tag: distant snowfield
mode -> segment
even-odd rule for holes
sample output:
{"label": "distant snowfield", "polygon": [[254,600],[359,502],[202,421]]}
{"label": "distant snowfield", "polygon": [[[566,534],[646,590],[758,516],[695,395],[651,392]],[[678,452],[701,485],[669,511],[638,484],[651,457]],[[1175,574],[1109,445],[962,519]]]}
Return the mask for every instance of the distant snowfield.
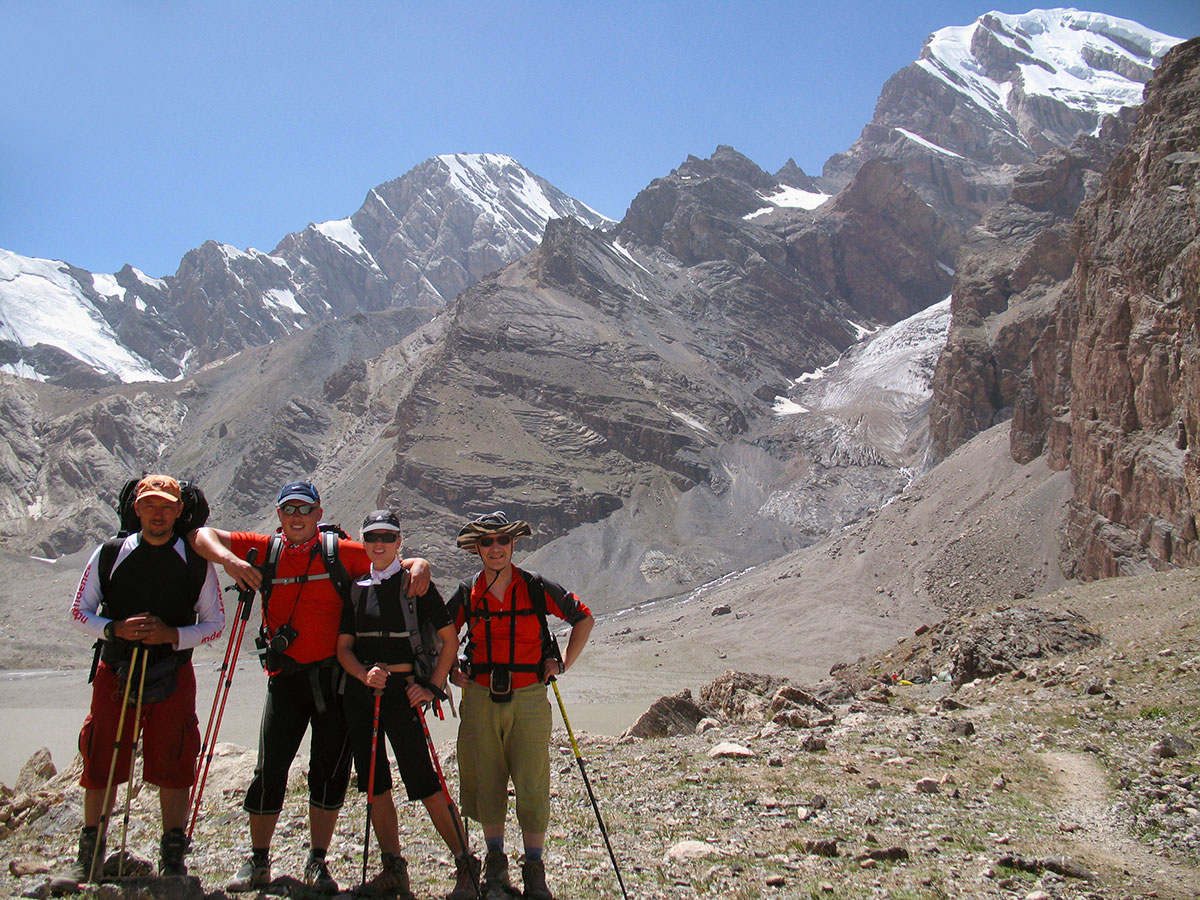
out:
{"label": "distant snowfield", "polygon": [[[880,332],[877,337],[850,351],[833,364],[801,376],[795,384],[812,386],[802,397],[806,406],[794,399],[778,396],[773,407],[777,417],[831,409],[861,402],[863,398],[891,395],[898,406],[917,406],[931,395],[931,376],[937,357],[945,343],[950,323],[950,297]],[[828,376],[836,370],[836,378]]]}
{"label": "distant snowfield", "polygon": [[743,220],[750,220],[769,213],[778,208],[800,208],[808,210],[817,209],[829,199],[831,195],[817,192],[812,192],[784,185],[776,192],[772,194],[758,194],[761,198],[772,205],[743,216]]}
{"label": "distant snowfield", "polygon": [[[60,348],[99,371],[111,372],[124,382],[165,380],[148,362],[124,348],[114,332],[61,261],[23,257],[0,249],[0,338],[29,348],[40,343]],[[101,276],[97,290],[107,296],[124,295],[112,276]],[[39,378],[38,374],[24,364],[3,364],[0,370],[26,378]]]}

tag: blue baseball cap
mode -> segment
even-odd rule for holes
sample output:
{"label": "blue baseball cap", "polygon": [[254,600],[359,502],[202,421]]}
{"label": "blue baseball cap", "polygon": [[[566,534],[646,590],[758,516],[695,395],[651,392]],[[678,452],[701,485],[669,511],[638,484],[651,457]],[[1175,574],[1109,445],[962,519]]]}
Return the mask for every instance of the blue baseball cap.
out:
{"label": "blue baseball cap", "polygon": [[282,487],[279,493],[276,504],[277,508],[282,506],[289,501],[297,501],[308,504],[320,505],[320,497],[318,491],[311,482],[303,481],[297,481],[286,484]]}

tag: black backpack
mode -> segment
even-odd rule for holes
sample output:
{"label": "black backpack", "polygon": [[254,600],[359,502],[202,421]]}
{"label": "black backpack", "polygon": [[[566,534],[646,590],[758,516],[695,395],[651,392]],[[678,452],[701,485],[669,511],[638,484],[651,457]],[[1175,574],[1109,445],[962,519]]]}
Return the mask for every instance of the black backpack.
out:
{"label": "black backpack", "polygon": [[[430,685],[444,641],[438,635],[432,623],[427,617],[419,615],[416,606],[416,599],[407,595],[408,573],[403,569],[399,600],[404,620],[405,634],[409,641],[414,659],[414,671],[419,684]],[[352,587],[352,604],[360,619],[365,613],[369,587],[360,583]]]}
{"label": "black backpack", "polygon": [[[203,491],[193,481],[179,480],[183,509],[174,526],[175,533],[183,538],[191,531],[204,525],[209,518],[210,508]],[[120,492],[116,508],[120,521],[119,529],[115,537],[125,537],[140,530],[141,525],[134,509],[137,485],[141,481],[141,477],[127,480]]]}

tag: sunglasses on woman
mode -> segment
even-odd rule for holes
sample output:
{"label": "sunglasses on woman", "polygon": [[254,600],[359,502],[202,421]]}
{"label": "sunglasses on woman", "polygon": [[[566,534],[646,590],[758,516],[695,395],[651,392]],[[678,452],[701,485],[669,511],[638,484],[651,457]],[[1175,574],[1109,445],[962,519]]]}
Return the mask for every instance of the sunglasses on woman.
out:
{"label": "sunglasses on woman", "polygon": [[384,531],[373,531],[363,534],[363,541],[366,543],[374,543],[378,542],[385,543],[394,543],[398,538],[398,534],[394,532]]}
{"label": "sunglasses on woman", "polygon": [[499,535],[492,535],[479,537],[477,542],[479,546],[485,548],[490,547],[494,542],[502,546],[507,546],[513,541],[510,535],[501,534]]}

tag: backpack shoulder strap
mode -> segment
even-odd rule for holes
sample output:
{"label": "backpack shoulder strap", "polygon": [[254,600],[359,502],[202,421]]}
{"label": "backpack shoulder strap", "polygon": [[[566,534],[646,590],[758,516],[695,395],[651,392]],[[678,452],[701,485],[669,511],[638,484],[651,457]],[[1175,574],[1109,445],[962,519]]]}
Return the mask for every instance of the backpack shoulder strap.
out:
{"label": "backpack shoulder strap", "polygon": [[320,545],[323,564],[340,597],[344,600],[350,596],[351,580],[348,572],[341,560],[338,549],[339,537],[336,531],[329,530],[320,532]]}
{"label": "backpack shoulder strap", "polygon": [[407,595],[408,577],[407,570],[402,570],[399,602],[412,649],[415,668],[419,677],[427,681],[432,676],[431,656],[432,646],[426,646],[426,636],[422,634],[422,622],[416,609],[416,599]]}
{"label": "backpack shoulder strap", "polygon": [[111,575],[119,552],[124,542],[124,538],[114,538],[104,542],[101,547],[97,564],[102,607],[104,603],[104,598],[108,591],[111,581]]}
{"label": "backpack shoulder strap", "polygon": [[525,581],[532,606],[542,622],[543,628],[547,628],[547,618],[548,610],[546,602],[546,593],[544,581],[539,573],[531,572],[518,568],[517,570]]}
{"label": "backpack shoulder strap", "polygon": [[262,581],[260,591],[264,620],[266,616],[266,605],[272,590],[279,560],[283,546],[283,536],[277,532],[268,537],[266,557],[261,568],[262,574]]}
{"label": "backpack shoulder strap", "polygon": [[546,588],[544,580],[540,574],[517,568],[526,584],[531,603],[540,623],[543,642],[543,654],[552,656],[561,663],[561,654],[556,640],[550,630],[548,622],[548,610],[546,600]]}
{"label": "backpack shoulder strap", "polygon": [[523,569],[518,569],[529,593],[529,601],[533,606],[533,611],[538,614],[538,619],[541,624],[541,636],[547,641],[551,641],[550,625],[547,621],[546,594],[546,583],[537,572],[528,572]]}
{"label": "backpack shoulder strap", "polygon": [[209,562],[197,553],[185,539],[178,538],[184,542],[185,558],[188,569],[190,583],[193,590],[194,599],[198,598],[207,579]]}
{"label": "backpack shoulder strap", "polygon": [[465,618],[469,626],[473,613],[471,604],[472,582],[468,580],[461,580],[455,594],[450,597],[452,602],[455,596],[461,598],[461,606],[463,610]]}

